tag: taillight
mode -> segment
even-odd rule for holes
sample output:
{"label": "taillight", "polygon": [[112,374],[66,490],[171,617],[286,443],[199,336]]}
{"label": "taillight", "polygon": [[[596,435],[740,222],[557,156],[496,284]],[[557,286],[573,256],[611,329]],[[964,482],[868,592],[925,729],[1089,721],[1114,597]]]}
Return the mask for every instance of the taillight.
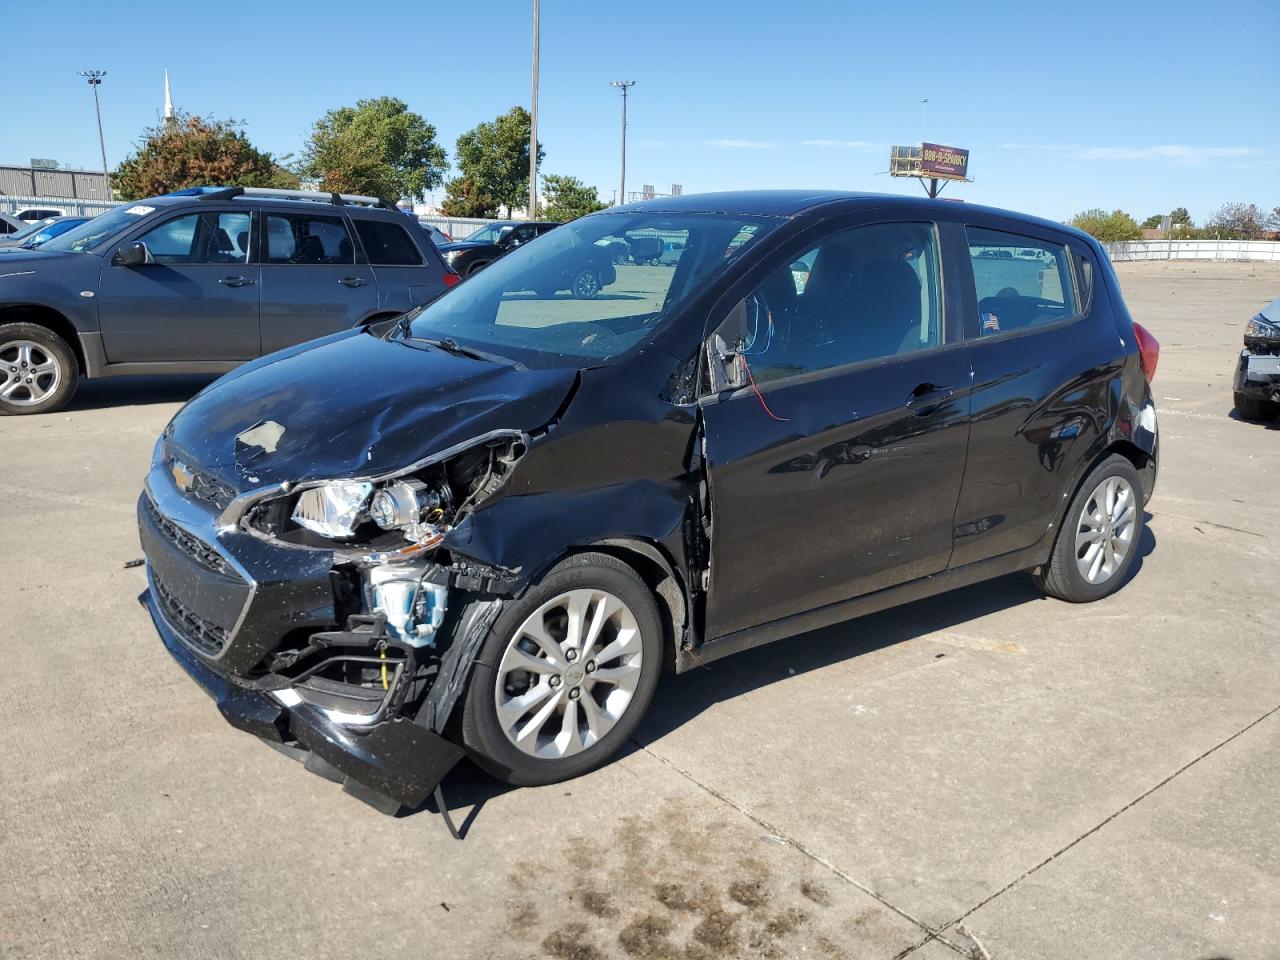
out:
{"label": "taillight", "polygon": [[443,275],[443,280],[447,289],[456,285],[461,281],[461,277],[457,273],[450,271],[446,271]]}
{"label": "taillight", "polygon": [[1148,382],[1153,381],[1158,362],[1160,346],[1159,342],[1147,329],[1135,322],[1133,326],[1139,349],[1142,366]]}

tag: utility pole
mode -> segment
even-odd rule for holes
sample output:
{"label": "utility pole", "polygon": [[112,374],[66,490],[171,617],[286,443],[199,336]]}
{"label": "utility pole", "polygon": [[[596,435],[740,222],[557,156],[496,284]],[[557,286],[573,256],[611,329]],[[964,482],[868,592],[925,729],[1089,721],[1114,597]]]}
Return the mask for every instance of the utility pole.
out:
{"label": "utility pole", "polygon": [[924,142],[925,129],[927,113],[927,109],[929,102],[929,98],[924,98],[920,101],[922,105],[922,115],[921,124],[920,143]]}
{"label": "utility pole", "polygon": [[529,219],[537,219],[537,142],[540,32],[539,21],[539,10],[540,0],[533,0],[533,33],[531,118],[529,188]]}
{"label": "utility pole", "polygon": [[628,89],[636,84],[636,80],[610,82],[612,87],[620,88],[622,96],[622,126],[621,149],[621,177],[619,195],[619,203],[625,203],[626,149],[627,109]]}
{"label": "utility pole", "polygon": [[102,162],[104,175],[107,179],[107,185],[108,195],[110,195],[110,185],[105,150],[105,143],[102,129],[98,88],[101,83],[101,79],[106,76],[106,71],[96,70],[80,70],[77,74],[86,78],[93,91],[94,96]]}

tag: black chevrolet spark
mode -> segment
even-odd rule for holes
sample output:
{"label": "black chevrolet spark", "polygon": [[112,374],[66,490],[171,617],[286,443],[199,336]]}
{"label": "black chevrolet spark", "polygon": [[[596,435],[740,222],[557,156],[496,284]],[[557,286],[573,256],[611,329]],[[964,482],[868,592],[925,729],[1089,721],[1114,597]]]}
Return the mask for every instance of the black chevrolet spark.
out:
{"label": "black chevrolet spark", "polygon": [[[426,306],[372,328],[343,332],[252,361],[207,387],[177,414],[159,439],[138,511],[149,584],[143,599],[169,652],[216,700],[227,721],[272,743],[381,809],[422,803],[461,756],[514,784],[544,784],[580,775],[616,753],[652,706],[660,675],[976,581],[1029,570],[1048,594],[1072,602],[1097,600],[1121,587],[1134,564],[1157,471],[1157,420],[1149,388],[1159,344],[1131,319],[1104,251],[1088,236],[1059,224],[980,207],[919,199],[818,192],[759,192],[677,197],[623,206],[579,219],[523,246]],[[648,237],[679,254],[650,264],[624,264],[592,300],[551,292],[544,273]]]}

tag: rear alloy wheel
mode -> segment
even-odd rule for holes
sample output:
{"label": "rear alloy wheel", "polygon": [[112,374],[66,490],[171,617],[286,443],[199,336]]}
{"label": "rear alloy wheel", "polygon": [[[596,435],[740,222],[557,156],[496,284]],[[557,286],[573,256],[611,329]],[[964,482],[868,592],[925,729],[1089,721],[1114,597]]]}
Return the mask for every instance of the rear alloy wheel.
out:
{"label": "rear alloy wheel", "polygon": [[1280,413],[1280,404],[1250,397],[1236,392],[1234,398],[1235,409],[1240,418],[1244,420],[1264,422],[1274,420]]}
{"label": "rear alloy wheel", "polygon": [[593,299],[600,291],[601,285],[599,276],[592,270],[585,269],[578,272],[573,279],[571,289],[574,297],[578,299]]}
{"label": "rear alloy wheel", "polygon": [[16,323],[0,325],[0,414],[15,415],[49,412],[59,409],[69,401],[75,389],[78,372],[74,356],[65,342],[50,330],[33,324]]}
{"label": "rear alloy wheel", "polygon": [[1140,481],[1132,463],[1121,455],[1112,455],[1088,475],[1070,506],[1058,535],[1050,561],[1038,577],[1041,587],[1051,595],[1070,602],[1087,602],[1099,599],[1119,589],[1135,559],[1143,526],[1143,504]]}
{"label": "rear alloy wheel", "polygon": [[512,783],[527,785],[550,783],[580,775],[606,761],[634,731],[652,697],[660,670],[662,638],[656,603],[648,587],[624,564],[610,556],[583,554],[561,563],[528,593],[503,611],[485,642],[467,691],[463,716],[463,739],[481,766]]}

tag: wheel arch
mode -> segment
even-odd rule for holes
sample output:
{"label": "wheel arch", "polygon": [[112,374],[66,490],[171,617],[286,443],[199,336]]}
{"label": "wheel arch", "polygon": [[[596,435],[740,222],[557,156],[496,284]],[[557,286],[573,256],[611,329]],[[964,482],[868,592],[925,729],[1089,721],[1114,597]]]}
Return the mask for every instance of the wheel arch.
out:
{"label": "wheel arch", "polygon": [[65,315],[52,307],[33,303],[8,303],[0,305],[0,324],[11,323],[27,323],[45,328],[56,334],[68,345],[76,359],[78,372],[81,376],[88,372],[84,348],[79,333],[73,322]]}

